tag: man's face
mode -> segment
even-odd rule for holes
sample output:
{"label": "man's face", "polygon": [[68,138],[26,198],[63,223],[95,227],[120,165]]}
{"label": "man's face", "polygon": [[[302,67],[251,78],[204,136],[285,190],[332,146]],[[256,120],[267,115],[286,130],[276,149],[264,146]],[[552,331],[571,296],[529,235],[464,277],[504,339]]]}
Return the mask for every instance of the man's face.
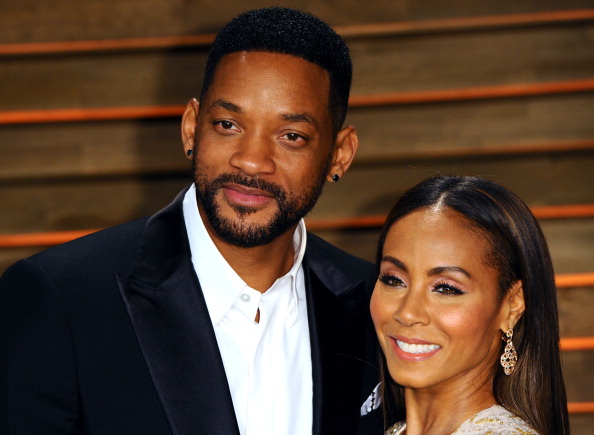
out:
{"label": "man's face", "polygon": [[195,133],[194,172],[199,208],[208,221],[207,228],[228,244],[244,247],[265,245],[295,226],[298,222],[314,205],[321,192],[330,162],[334,143],[331,118],[328,108],[329,88],[329,75],[324,69],[306,60],[289,55],[265,52],[239,52],[224,56],[218,65],[212,84],[200,104]]}

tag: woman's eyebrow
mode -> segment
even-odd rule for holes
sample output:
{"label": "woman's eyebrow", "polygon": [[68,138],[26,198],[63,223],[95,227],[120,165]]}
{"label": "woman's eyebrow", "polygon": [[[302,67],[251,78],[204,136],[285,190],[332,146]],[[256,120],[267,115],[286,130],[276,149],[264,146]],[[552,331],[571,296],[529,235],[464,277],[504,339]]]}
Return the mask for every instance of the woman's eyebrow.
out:
{"label": "woman's eyebrow", "polygon": [[407,271],[407,268],[405,264],[401,261],[394,257],[387,255],[382,258],[382,262],[386,261],[387,262],[391,263],[395,266],[403,270],[403,271]]}
{"label": "woman's eyebrow", "polygon": [[431,269],[428,274],[428,276],[432,276],[440,274],[446,272],[457,272],[461,273],[467,277],[472,278],[471,274],[463,268],[456,266],[439,266],[441,267],[436,267]]}

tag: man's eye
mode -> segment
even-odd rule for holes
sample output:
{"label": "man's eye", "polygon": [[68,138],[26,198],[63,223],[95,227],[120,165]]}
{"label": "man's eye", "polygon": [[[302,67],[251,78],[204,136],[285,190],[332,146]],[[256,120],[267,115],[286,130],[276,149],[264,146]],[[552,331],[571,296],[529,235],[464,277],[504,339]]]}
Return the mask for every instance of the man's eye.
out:
{"label": "man's eye", "polygon": [[220,133],[229,134],[233,133],[238,132],[240,131],[238,127],[232,122],[227,120],[219,120],[212,122],[212,123],[216,131]]}
{"label": "man's eye", "polygon": [[279,142],[289,147],[294,148],[300,148],[304,146],[309,142],[309,138],[302,135],[298,133],[292,132],[285,133],[278,138]]}

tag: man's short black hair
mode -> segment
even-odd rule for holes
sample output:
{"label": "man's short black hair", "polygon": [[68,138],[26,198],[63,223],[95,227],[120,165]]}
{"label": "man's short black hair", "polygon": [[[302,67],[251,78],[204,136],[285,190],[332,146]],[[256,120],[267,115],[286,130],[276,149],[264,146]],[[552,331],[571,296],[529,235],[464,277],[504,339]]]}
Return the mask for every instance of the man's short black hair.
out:
{"label": "man's short black hair", "polygon": [[328,71],[330,80],[329,101],[329,108],[333,123],[333,130],[335,134],[341,129],[346,115],[352,76],[352,66],[349,50],[343,39],[325,22],[311,14],[293,9],[280,7],[271,7],[250,11],[240,14],[220,30],[212,44],[206,66],[201,95],[202,100],[211,85],[218,64],[225,55],[242,51],[261,51],[287,54],[302,58],[318,65]]}

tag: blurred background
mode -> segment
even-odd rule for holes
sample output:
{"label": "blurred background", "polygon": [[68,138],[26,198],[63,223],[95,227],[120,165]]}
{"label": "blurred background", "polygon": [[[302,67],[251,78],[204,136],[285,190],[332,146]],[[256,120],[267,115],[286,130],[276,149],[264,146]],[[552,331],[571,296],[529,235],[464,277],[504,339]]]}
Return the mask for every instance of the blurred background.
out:
{"label": "blurred background", "polygon": [[[428,1],[424,0],[277,0],[274,4],[307,10],[326,20],[344,36],[353,54],[354,78],[348,122],[357,127],[361,144],[354,166],[339,183],[327,185],[321,199],[307,220],[309,229],[356,255],[372,260],[382,218],[402,192],[425,177],[439,173],[483,176],[497,181],[519,194],[535,212],[550,243],[558,281],[563,355],[573,428],[575,434],[594,434],[594,72],[594,0],[503,0],[492,2],[465,0]],[[273,5],[267,1],[201,0],[24,0],[0,3],[0,272],[18,259],[80,234],[154,213],[168,203],[191,180],[189,163],[183,154],[179,123],[185,103],[198,95],[209,45],[217,29],[242,10]]]}

